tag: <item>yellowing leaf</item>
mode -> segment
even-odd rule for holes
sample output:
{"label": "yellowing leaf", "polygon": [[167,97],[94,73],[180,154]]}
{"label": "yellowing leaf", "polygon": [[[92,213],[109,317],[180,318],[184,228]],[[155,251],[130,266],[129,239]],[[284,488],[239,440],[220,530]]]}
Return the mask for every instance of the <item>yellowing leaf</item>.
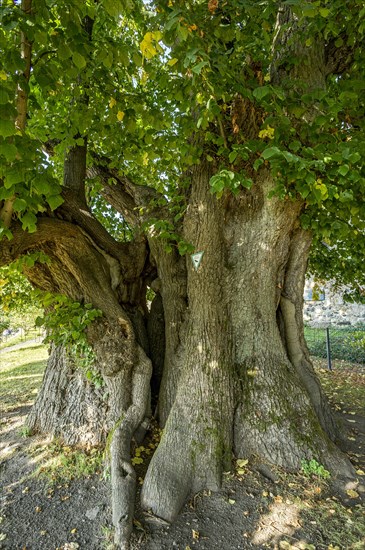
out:
{"label": "yellowing leaf", "polygon": [[117,116],[118,121],[122,121],[125,115],[126,114],[122,111],[118,111]]}
{"label": "yellowing leaf", "polygon": [[0,73],[0,80],[7,80],[8,77],[7,76],[6,72],[3,70],[1,70]]}
{"label": "yellowing leaf", "polygon": [[248,376],[256,376],[257,373],[256,370],[248,370],[247,373]]}
{"label": "yellowing leaf", "polygon": [[264,129],[259,132],[258,137],[262,139],[266,138],[273,139],[274,137],[275,129],[269,126],[268,127]]}
{"label": "yellowing leaf", "polygon": [[147,166],[149,161],[148,157],[148,153],[146,151],[143,155],[142,162],[144,166]]}
{"label": "yellowing leaf", "polygon": [[173,58],[171,59],[167,62],[168,67],[169,66],[172,66],[176,64],[178,61],[178,59],[177,58]]}
{"label": "yellowing leaf", "polygon": [[159,52],[163,51],[161,47],[158,43],[162,37],[162,33],[159,31],[152,32],[147,32],[139,46],[143,56],[147,59],[150,59],[155,56]]}
{"label": "yellowing leaf", "polygon": [[248,464],[248,459],[237,459],[236,463],[239,468],[242,468]]}
{"label": "yellowing leaf", "polygon": [[133,465],[140,464],[144,463],[143,462],[143,458],[139,457],[134,457],[131,461]]}
{"label": "yellowing leaf", "polygon": [[352,498],[357,498],[359,497],[359,493],[357,491],[350,489],[346,491],[347,495],[351,497]]}
{"label": "yellowing leaf", "polygon": [[112,108],[116,105],[117,101],[113,98],[111,98],[109,102],[109,107]]}

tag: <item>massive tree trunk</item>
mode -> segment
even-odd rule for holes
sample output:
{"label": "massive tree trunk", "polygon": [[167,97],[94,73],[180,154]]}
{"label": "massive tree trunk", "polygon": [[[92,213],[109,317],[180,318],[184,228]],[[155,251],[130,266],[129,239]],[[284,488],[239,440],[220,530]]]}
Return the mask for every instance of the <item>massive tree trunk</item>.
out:
{"label": "massive tree trunk", "polygon": [[[223,469],[229,469],[232,451],[239,457],[254,457],[293,470],[300,469],[302,459],[315,458],[332,470],[336,462],[336,475],[352,476],[352,466],[331,441],[336,435],[335,425],[305,351],[301,313],[304,271],[308,250],[308,237],[299,229],[298,217],[303,204],[299,201],[285,201],[267,198],[275,183],[267,172],[262,172],[251,191],[245,191],[236,198],[227,195],[219,201],[210,193],[209,183],[210,175],[207,165],[203,163],[193,171],[191,196],[184,224],[184,236],[193,243],[197,252],[204,252],[200,267],[196,271],[190,259],[186,257],[186,287],[187,303],[182,340],[175,356],[180,371],[175,399],[170,407],[163,394],[159,412],[166,420],[162,440],[151,461],[142,490],[142,505],[170,522],[175,518],[188,495],[205,487],[215,489],[219,487]],[[165,316],[168,311],[168,303],[164,302]]]}

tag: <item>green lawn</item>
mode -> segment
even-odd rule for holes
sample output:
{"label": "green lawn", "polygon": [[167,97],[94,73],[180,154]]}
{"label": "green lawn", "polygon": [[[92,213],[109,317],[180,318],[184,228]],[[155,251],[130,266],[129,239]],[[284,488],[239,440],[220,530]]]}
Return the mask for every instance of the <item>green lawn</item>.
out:
{"label": "green lawn", "polygon": [[34,401],[38,391],[44,372],[48,355],[47,347],[42,344],[35,344],[34,346],[12,351],[6,352],[0,354],[0,396],[1,408],[4,412],[15,409],[20,406],[24,406],[31,405]]}

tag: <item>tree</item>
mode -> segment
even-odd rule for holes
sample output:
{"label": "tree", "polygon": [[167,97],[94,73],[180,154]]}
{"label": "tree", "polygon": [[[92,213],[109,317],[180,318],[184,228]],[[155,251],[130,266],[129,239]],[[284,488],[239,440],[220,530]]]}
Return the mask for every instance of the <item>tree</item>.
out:
{"label": "tree", "polygon": [[[149,466],[142,490],[142,505],[170,522],[175,518],[188,495],[205,487],[217,489],[234,453],[238,457],[252,456],[296,471],[304,459],[316,458],[339,477],[352,477],[353,468],[334,443],[339,433],[310,361],[303,336],[302,301],[305,273],[312,239],[345,240],[356,236],[360,244],[364,221],[363,197],[364,15],[356,0],[344,2],[263,1],[201,2],[74,2],[51,4],[44,0],[24,0],[22,7],[5,2],[2,8],[3,28],[0,44],[6,63],[1,73],[2,199],[0,264],[40,251],[49,259],[23,268],[33,285],[47,292],[65,294],[76,306],[103,312],[85,330],[108,393],[106,430],[110,432],[113,514],[117,544],[126,548],[132,525],[135,475],[131,462],[131,439],[150,412],[150,377],[163,436]],[[156,293],[149,313],[146,302],[147,288]],[[190,253],[201,253],[199,266],[191,262]]]}

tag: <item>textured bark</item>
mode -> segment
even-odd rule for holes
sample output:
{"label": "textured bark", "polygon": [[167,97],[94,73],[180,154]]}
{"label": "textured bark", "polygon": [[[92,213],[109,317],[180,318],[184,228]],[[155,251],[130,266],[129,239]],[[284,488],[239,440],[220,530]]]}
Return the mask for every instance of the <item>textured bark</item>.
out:
{"label": "textured bark", "polygon": [[222,236],[223,208],[209,192],[209,172],[202,167],[195,170],[193,191],[185,222],[185,237],[193,242],[197,251],[205,251],[200,269],[195,271],[189,257],[186,259],[188,312],[178,355],[180,371],[176,395],[168,416],[161,442],[151,461],[142,490],[142,504],[156,514],[170,521],[175,518],[188,495],[205,487],[216,490],[220,486],[223,469],[229,467],[232,445],[232,429],[234,406],[232,379],[232,350],[231,335],[227,327],[228,304],[226,290],[222,284],[225,274],[225,252]]}
{"label": "textured bark", "polygon": [[[188,257],[186,265],[187,281],[186,287],[187,305],[180,328],[180,341],[174,360],[178,365],[177,390],[166,410],[166,422],[161,442],[151,461],[142,490],[142,506],[170,522],[175,518],[188,495],[204,488],[218,489],[223,469],[229,467],[232,449],[238,457],[254,457],[293,470],[300,469],[302,459],[316,458],[338,476],[351,477],[354,469],[326,434],[334,435],[334,424],[321,390],[305,354],[301,316],[304,267],[308,243],[299,228],[298,218],[302,207],[301,201],[283,201],[276,198],[267,199],[274,184],[268,173],[262,172],[251,190],[243,192],[236,198],[227,196],[218,201],[209,192],[209,171],[203,163],[192,174],[192,192],[184,223],[184,237],[194,244],[196,251],[205,252],[200,266],[196,272]],[[293,301],[296,333],[303,360],[298,360],[293,338],[293,320],[285,309],[289,296]],[[165,319],[169,313],[164,301]],[[167,280],[163,278],[162,287],[166,286]]]}
{"label": "textured bark", "polygon": [[62,347],[52,346],[50,355],[41,388],[36,401],[27,419],[26,423],[32,432],[46,433],[60,438],[68,445],[94,446],[105,444],[107,432],[106,416],[107,404],[103,397],[104,389],[97,389],[87,381],[83,373],[77,369]]}
{"label": "textured bark", "polygon": [[311,235],[306,231],[299,229],[295,232],[291,243],[289,260],[286,269],[285,280],[280,303],[280,309],[284,323],[284,339],[289,358],[306,388],[322,428],[327,433],[331,440],[335,441],[339,434],[334,418],[317,376],[314,371],[304,337],[303,312],[303,292],[307,263],[311,241]]}
{"label": "textured bark", "polygon": [[129,540],[133,525],[133,519],[136,483],[136,476],[131,461],[131,448],[132,438],[143,421],[149,408],[150,382],[152,371],[151,361],[146,356],[141,346],[136,341],[131,330],[128,334],[118,321],[109,321],[104,319],[90,328],[90,333],[109,394],[108,398],[109,410],[108,420],[110,435],[110,454],[112,497],[113,523],[115,528],[115,545],[124,550],[129,550]]}

